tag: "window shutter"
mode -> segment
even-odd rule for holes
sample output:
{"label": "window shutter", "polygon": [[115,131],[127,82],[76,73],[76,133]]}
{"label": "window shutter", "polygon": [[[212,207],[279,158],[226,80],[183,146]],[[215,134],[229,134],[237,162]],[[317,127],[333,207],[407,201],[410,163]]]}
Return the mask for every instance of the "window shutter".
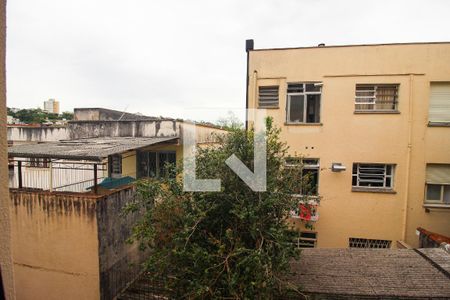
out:
{"label": "window shutter", "polygon": [[258,107],[263,108],[277,108],[279,104],[279,87],[277,86],[260,86],[259,89]]}
{"label": "window shutter", "polygon": [[430,88],[431,88],[429,110],[429,122],[450,122],[450,83],[431,83]]}
{"label": "window shutter", "polygon": [[427,165],[426,174],[426,181],[427,183],[438,184],[450,184],[450,165],[446,164],[429,164]]}

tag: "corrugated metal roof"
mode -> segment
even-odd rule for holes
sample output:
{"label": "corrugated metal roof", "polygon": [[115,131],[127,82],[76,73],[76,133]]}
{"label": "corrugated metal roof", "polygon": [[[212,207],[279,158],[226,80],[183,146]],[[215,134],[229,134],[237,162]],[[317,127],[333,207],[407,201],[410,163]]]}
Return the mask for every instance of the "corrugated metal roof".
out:
{"label": "corrugated metal roof", "polygon": [[124,137],[106,137],[104,138],[92,138],[73,140],[65,140],[53,143],[32,144],[15,146],[8,148],[8,153],[9,157],[38,158],[68,159],[77,160],[89,160],[100,161],[110,155],[117,154],[164,142],[173,141],[179,137],[156,137],[146,138]]}
{"label": "corrugated metal roof", "polygon": [[[291,276],[290,281],[295,285],[301,287],[302,292],[316,296],[321,299],[404,299],[408,298],[419,299],[450,299],[450,280],[444,268],[450,261],[450,254],[439,248],[429,249],[371,249],[304,249],[301,254],[301,259],[292,263],[292,271],[296,274]],[[417,254],[418,250],[425,255]],[[428,260],[433,260],[433,264]]]}

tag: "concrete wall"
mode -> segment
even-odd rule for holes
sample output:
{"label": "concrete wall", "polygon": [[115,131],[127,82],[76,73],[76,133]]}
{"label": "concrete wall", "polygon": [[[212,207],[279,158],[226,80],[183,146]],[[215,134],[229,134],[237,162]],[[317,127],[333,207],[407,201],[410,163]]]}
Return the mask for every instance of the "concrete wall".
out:
{"label": "concrete wall", "polygon": [[169,121],[74,121],[69,123],[68,127],[70,139],[75,139],[91,137],[164,137],[179,136],[179,127],[176,121],[167,120]]}
{"label": "concrete wall", "polygon": [[106,121],[129,120],[138,120],[153,119],[157,119],[157,118],[119,111],[102,108],[74,108],[74,121],[87,121],[102,120]]}
{"label": "concrete wall", "polygon": [[100,295],[99,263],[98,252],[99,245],[97,232],[96,199],[82,194],[31,192],[11,190],[12,226],[12,248],[16,286],[17,299],[98,299]]}
{"label": "concrete wall", "polygon": [[137,221],[140,214],[136,213],[125,216],[122,214],[124,206],[134,199],[135,193],[134,188],[128,188],[119,191],[97,201],[96,211],[98,227],[98,232],[99,250],[101,299],[111,299],[115,296],[130,282],[135,279],[141,269],[141,263],[146,259],[145,252],[139,251],[137,243],[129,245],[126,240],[131,236],[131,231],[133,226]]}
{"label": "concrete wall", "polygon": [[15,142],[51,142],[68,139],[69,137],[69,132],[67,127],[18,127],[14,126],[7,128],[7,140]]}
{"label": "concrete wall", "polygon": [[[429,86],[431,81],[450,81],[450,43],[434,44],[388,45],[308,48],[275,50],[260,50],[250,52],[249,108],[257,108],[257,87],[267,85],[280,85],[279,108],[266,110],[282,130],[281,138],[290,145],[290,152],[320,159],[319,192],[323,197],[319,210],[320,218],[316,225],[319,247],[347,247],[349,236],[374,239],[403,240],[414,246],[418,246],[418,239],[414,229],[421,227],[446,235],[450,235],[450,209],[432,209],[428,211],[423,207],[426,163],[450,163],[450,127],[428,127]],[[286,125],[286,97],[287,83],[316,81],[323,82],[321,102],[321,124]],[[354,114],[355,85],[362,83],[399,83],[399,114]],[[352,164],[356,162],[395,164],[394,193],[352,192]],[[347,167],[347,171],[340,173],[330,172],[331,162],[341,162]]]}
{"label": "concrete wall", "polygon": [[17,299],[111,299],[140,273],[141,267],[140,263],[145,259],[145,253],[140,251],[137,244],[130,245],[126,241],[130,237],[132,228],[140,214],[139,212],[125,216],[122,213],[124,206],[134,199],[135,191],[133,187],[126,187],[103,195],[57,192],[57,193],[11,190],[12,232],[12,253],[16,278],[16,291]]}
{"label": "concrete wall", "polygon": [[7,299],[15,299],[13,275],[13,270],[11,254],[11,238],[10,215],[9,206],[8,183],[8,170],[6,128],[6,88],[5,65],[5,61],[6,21],[6,1],[1,0],[0,3],[0,180],[0,264],[1,278],[3,282],[1,287],[4,292]]}

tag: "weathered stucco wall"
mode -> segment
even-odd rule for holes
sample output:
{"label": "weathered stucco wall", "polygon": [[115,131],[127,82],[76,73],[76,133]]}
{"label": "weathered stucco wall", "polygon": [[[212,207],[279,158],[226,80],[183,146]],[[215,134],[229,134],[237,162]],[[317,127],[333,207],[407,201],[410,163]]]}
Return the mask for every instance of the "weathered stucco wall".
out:
{"label": "weathered stucco wall", "polygon": [[137,243],[131,244],[127,244],[127,239],[131,236],[132,228],[140,214],[136,213],[127,215],[123,215],[123,209],[125,205],[134,199],[135,193],[135,189],[130,187],[107,196],[97,201],[96,211],[98,227],[99,254],[100,272],[101,299],[111,299],[115,296],[130,282],[135,279],[141,269],[140,263],[145,259],[145,253],[139,250]]}
{"label": "weathered stucco wall", "polygon": [[11,190],[12,236],[12,252],[13,256],[17,299],[98,299],[100,295],[97,225],[96,218],[96,205],[95,198],[90,198],[83,194],[32,192]]}
{"label": "weathered stucco wall", "polygon": [[6,298],[10,300],[15,298],[13,276],[13,269],[11,255],[11,249],[10,244],[11,240],[10,215],[9,206],[8,183],[7,139],[6,138],[6,88],[5,65],[5,52],[6,30],[6,1],[2,0],[0,2],[0,266],[1,276],[3,283],[3,288]]}
{"label": "weathered stucco wall", "polygon": [[74,108],[74,121],[84,121],[105,120],[109,121],[126,120],[136,120],[153,119],[157,118],[146,116],[120,111],[102,108]]}
{"label": "weathered stucco wall", "polygon": [[68,127],[70,134],[70,139],[75,139],[91,137],[164,137],[179,136],[179,124],[175,121],[166,120],[168,121],[79,121],[75,122],[75,121],[69,123]]}
{"label": "weathered stucco wall", "polygon": [[69,138],[69,132],[67,127],[15,127],[7,127],[7,137],[8,141],[19,142],[52,142],[67,139]]}

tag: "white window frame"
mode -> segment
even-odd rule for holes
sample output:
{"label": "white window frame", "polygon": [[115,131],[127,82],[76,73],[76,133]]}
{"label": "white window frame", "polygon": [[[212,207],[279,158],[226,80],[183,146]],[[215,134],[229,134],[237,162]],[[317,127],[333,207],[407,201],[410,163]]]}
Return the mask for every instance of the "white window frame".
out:
{"label": "white window frame", "polygon": [[[400,84],[355,84],[355,111],[362,111],[366,112],[377,111],[398,111],[398,106],[399,92]],[[389,86],[396,87],[396,93],[394,101],[395,107],[389,109],[377,108],[377,93],[378,87]],[[357,89],[358,87],[362,87],[373,88],[373,92],[373,96],[357,96],[357,93],[362,91]],[[363,109],[357,108],[357,105],[373,105],[373,108],[365,108]],[[357,99],[367,99],[367,102],[358,102]],[[369,88],[368,90],[364,90],[364,92],[372,92]]]}
{"label": "white window frame", "polygon": [[[287,84],[299,84],[303,85],[303,92],[299,92],[291,93],[287,92],[286,115],[286,123],[289,124],[320,124],[321,122],[322,98],[322,87],[320,87],[320,91],[306,91],[306,85],[309,84],[315,84],[320,82],[307,82],[297,83],[291,82]],[[291,97],[294,96],[301,96],[303,95],[304,96],[303,117],[303,122],[292,122],[290,116],[290,111]],[[307,113],[307,109],[308,105],[307,106],[308,99],[307,95],[320,95],[319,110],[319,121],[317,122],[306,122]]]}
{"label": "white window frame", "polygon": [[[318,174],[317,185],[316,191],[317,189],[317,195],[310,195],[296,194],[292,194],[293,197],[301,198],[305,196],[307,196],[311,198],[312,199],[318,199],[319,197],[319,189],[320,163],[320,159],[316,158],[300,158],[298,162],[299,163],[285,163],[285,167],[288,168],[292,168],[297,167],[302,164],[302,171],[305,169],[317,170]],[[308,160],[313,160],[318,162],[315,164],[306,164],[303,162]]]}
{"label": "white window frame", "polygon": [[[388,189],[393,190],[394,186],[395,165],[391,164],[369,163],[355,163],[353,163],[357,165],[356,175],[354,172],[352,167],[352,187],[357,188],[378,189]],[[361,177],[362,173],[360,169],[360,165],[361,165],[384,166],[383,185],[381,186],[374,186],[360,185],[361,180],[362,181]],[[387,167],[389,166],[391,167],[391,171],[389,175],[387,173]],[[356,185],[353,185],[353,178],[356,177]],[[390,186],[387,185],[387,178],[390,178]],[[369,179],[364,181],[369,182]]]}
{"label": "white window frame", "polygon": [[[450,184],[433,183],[429,182],[431,183],[426,183],[425,196],[425,204],[437,204],[446,206],[450,206],[450,203],[448,203],[444,202],[444,198],[445,188],[450,188]],[[433,185],[440,186],[440,198],[439,200],[429,199],[427,198],[429,185]]]}

